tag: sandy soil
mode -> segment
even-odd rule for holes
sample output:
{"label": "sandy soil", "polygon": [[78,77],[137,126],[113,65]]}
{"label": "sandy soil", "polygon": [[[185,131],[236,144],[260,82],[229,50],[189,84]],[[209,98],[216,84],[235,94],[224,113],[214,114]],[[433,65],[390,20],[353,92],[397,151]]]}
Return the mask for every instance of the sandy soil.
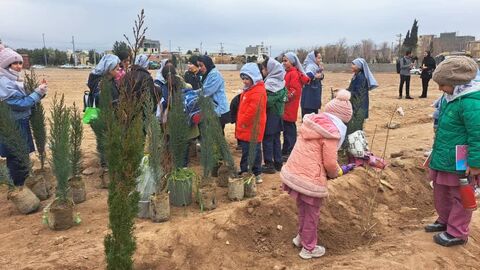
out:
{"label": "sandy soil", "polygon": [[[393,120],[401,126],[389,132],[386,155],[404,150],[401,162],[403,167],[390,167],[378,174],[372,170],[357,169],[352,173],[329,182],[330,196],[322,210],[319,232],[319,243],[326,247],[327,254],[319,259],[304,261],[298,257],[298,250],[290,244],[296,233],[296,207],[294,202],[281,191],[279,175],[264,175],[264,183],[258,186],[258,198],[236,202],[229,202],[224,188],[217,189],[218,207],[215,211],[201,213],[196,205],[183,208],[172,208],[172,217],[169,222],[158,224],[145,220],[136,220],[137,250],[135,256],[135,269],[478,269],[480,257],[480,218],[476,212],[471,225],[471,236],[467,245],[450,248],[441,247],[433,243],[431,234],[423,233],[423,225],[435,219],[432,195],[422,163],[424,151],[429,149],[433,135],[430,104],[441,94],[433,86],[428,99],[397,100],[398,74],[376,74],[381,87],[371,92],[370,118],[366,124],[366,131],[374,153],[381,156],[384,151],[387,134],[386,124],[399,105],[405,110],[405,117],[395,115]],[[80,213],[83,223],[66,231],[52,231],[42,224],[41,212],[22,216],[6,198],[6,188],[0,188],[0,240],[0,269],[105,269],[103,240],[107,230],[107,190],[98,188],[100,183],[94,136],[90,128],[86,126],[84,144],[84,168],[96,168],[95,174],[84,177],[87,185],[87,201],[76,206],[76,211]],[[49,108],[54,92],[64,93],[68,104],[75,102],[81,105],[88,71],[45,69],[37,72],[40,78],[46,78],[49,83],[50,92],[44,102]],[[324,85],[324,103],[329,99],[331,87],[346,88],[352,75],[345,73],[327,73]],[[229,99],[233,97],[242,85],[237,72],[224,72]],[[412,97],[420,95],[421,81],[416,75],[412,80]],[[378,177],[393,185],[393,190],[384,187],[378,192]],[[234,127],[229,125],[226,134],[234,150]],[[46,206],[52,199],[42,202]],[[237,161],[240,153],[234,152]]]}

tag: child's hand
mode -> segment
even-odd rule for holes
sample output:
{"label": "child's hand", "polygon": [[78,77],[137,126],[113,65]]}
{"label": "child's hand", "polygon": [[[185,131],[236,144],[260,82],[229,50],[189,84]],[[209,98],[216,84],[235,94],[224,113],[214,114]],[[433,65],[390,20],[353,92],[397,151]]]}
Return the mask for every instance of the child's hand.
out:
{"label": "child's hand", "polygon": [[480,168],[478,168],[468,167],[466,171],[466,175],[468,176],[475,177],[480,175]]}

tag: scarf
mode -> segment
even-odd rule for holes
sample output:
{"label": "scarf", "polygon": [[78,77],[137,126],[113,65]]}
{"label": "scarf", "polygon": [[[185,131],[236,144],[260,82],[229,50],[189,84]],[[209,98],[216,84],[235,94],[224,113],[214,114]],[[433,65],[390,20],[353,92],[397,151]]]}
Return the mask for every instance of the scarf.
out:
{"label": "scarf", "polygon": [[202,83],[204,82],[211,70],[215,68],[215,66],[212,59],[208,56],[206,55],[202,55],[204,56],[199,57],[198,61],[203,63],[205,66],[207,70],[205,74],[202,74]]}
{"label": "scarf", "polygon": [[281,90],[285,87],[285,82],[284,78],[286,73],[284,67],[279,62],[275,60],[270,58],[267,63],[267,70],[268,74],[265,79],[265,86],[266,90],[275,93]]}
{"label": "scarf", "polygon": [[287,52],[285,55],[290,62],[302,73],[306,75],[306,73],[298,57],[295,53],[291,52]]}
{"label": "scarf", "polygon": [[170,59],[164,59],[160,61],[161,65],[161,66],[159,70],[157,71],[156,76],[156,80],[160,81],[162,84],[166,84],[167,83],[165,78],[163,77],[162,73],[163,69],[166,65],[169,60]]}
{"label": "scarf", "polygon": [[314,75],[318,73],[322,70],[318,64],[316,63],[316,59],[314,51],[313,51],[309,53],[308,53],[303,65],[305,65],[304,66],[306,73],[312,73],[312,75]]}
{"label": "scarf", "polygon": [[253,63],[247,63],[241,68],[240,72],[240,76],[245,75],[246,75],[252,80],[253,84],[248,88],[243,87],[244,91],[249,89],[256,85],[257,83],[262,81],[262,76],[257,64]]}
{"label": "scarf", "polygon": [[332,114],[328,113],[325,112],[324,114],[332,121],[339,131],[340,133],[340,140],[337,146],[337,150],[339,150],[341,146],[342,146],[345,139],[347,130],[347,126],[345,125],[341,119],[336,116]]}
{"label": "scarf", "polygon": [[379,86],[371,71],[370,70],[368,65],[366,61],[362,58],[358,58],[354,60],[353,59],[352,64],[353,64],[362,70],[367,80],[369,90],[371,90]]}
{"label": "scarf", "polygon": [[463,85],[459,85],[455,86],[453,93],[454,94],[445,94],[445,98],[447,102],[447,103],[451,102],[460,97],[474,92],[480,91],[480,82],[473,80],[472,81],[468,83]]}
{"label": "scarf", "polygon": [[148,67],[149,61],[148,56],[144,54],[141,54],[137,56],[135,60],[135,65],[137,65],[145,69],[149,68]]}
{"label": "scarf", "polygon": [[20,73],[15,71],[11,69],[8,69],[0,68],[0,77],[4,77],[11,81],[15,82],[15,83],[18,87],[18,89],[9,89],[0,85],[0,101],[3,101],[13,96],[17,91],[18,90],[25,95],[26,95],[23,84],[23,82],[20,78]]}
{"label": "scarf", "polygon": [[91,73],[95,75],[104,75],[111,71],[120,63],[120,59],[115,55],[111,54],[105,54],[101,59],[95,68]]}

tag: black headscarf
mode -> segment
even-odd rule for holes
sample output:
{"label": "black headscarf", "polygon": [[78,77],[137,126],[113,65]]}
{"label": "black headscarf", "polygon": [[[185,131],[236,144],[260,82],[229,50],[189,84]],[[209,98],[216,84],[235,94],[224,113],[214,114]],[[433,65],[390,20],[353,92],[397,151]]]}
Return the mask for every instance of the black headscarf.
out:
{"label": "black headscarf", "polygon": [[207,70],[205,74],[202,74],[202,83],[204,82],[207,77],[207,76],[214,67],[215,69],[215,66],[212,59],[209,56],[205,55],[204,55],[199,57],[198,61],[203,63],[205,66]]}

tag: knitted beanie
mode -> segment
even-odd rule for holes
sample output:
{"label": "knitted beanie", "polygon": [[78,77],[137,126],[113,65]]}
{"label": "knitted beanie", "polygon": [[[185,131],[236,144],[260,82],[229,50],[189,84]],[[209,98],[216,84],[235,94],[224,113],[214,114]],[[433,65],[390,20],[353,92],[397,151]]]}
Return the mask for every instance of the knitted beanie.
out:
{"label": "knitted beanie", "polygon": [[350,101],[351,93],[348,91],[343,89],[338,91],[335,98],[328,102],[325,107],[325,112],[336,116],[341,119],[344,123],[348,123],[351,120],[353,111],[352,109],[352,105]]}
{"label": "knitted beanie", "polygon": [[17,62],[23,62],[23,59],[20,54],[9,48],[5,48],[1,43],[0,46],[0,68],[7,69],[12,63]]}
{"label": "knitted beanie", "polygon": [[452,85],[450,86],[462,85],[468,83],[475,78],[477,73],[478,67],[477,63],[472,59],[468,57],[464,56],[453,56],[446,59],[438,65],[433,74],[433,80],[440,85]]}

